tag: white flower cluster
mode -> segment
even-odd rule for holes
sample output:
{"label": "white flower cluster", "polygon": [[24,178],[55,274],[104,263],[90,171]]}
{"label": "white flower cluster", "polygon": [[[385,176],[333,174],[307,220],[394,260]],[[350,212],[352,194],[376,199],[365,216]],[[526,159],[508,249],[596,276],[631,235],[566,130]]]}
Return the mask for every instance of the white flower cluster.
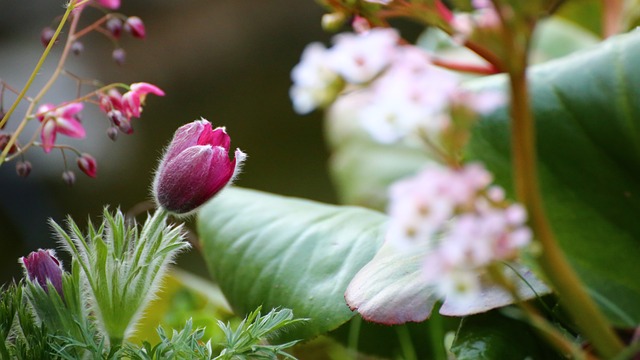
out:
{"label": "white flower cluster", "polygon": [[486,97],[466,92],[459,88],[460,77],[455,73],[431,64],[429,54],[417,47],[410,45],[401,45],[399,35],[395,29],[375,28],[361,34],[339,34],[334,39],[334,46],[329,49],[318,43],[310,44],[304,51],[301,61],[292,71],[293,86],[289,92],[297,113],[308,113],[317,108],[329,106],[340,94],[342,99],[352,98],[357,119],[376,141],[383,143],[393,143],[412,134],[438,135],[451,124],[449,106],[453,101],[458,105],[464,105],[476,112],[484,112],[492,110],[503,103],[502,97]]}
{"label": "white flower cluster", "polygon": [[472,164],[456,169],[433,164],[414,177],[397,182],[391,187],[389,208],[390,220],[387,235],[387,241],[402,250],[410,252],[418,248],[428,249],[428,254],[424,261],[423,275],[426,281],[434,286],[438,292],[449,300],[463,302],[476,296],[482,287],[482,276],[487,267],[496,261],[507,261],[516,259],[521,249],[530,243],[532,236],[531,230],[526,226],[526,212],[521,205],[506,203],[503,190],[496,186],[490,186],[493,177],[482,165]]}

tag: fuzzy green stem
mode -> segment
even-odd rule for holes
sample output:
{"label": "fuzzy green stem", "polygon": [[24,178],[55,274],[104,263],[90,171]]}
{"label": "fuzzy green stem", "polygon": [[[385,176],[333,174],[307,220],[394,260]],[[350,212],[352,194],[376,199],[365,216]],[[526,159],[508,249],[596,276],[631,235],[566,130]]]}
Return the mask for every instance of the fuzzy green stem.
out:
{"label": "fuzzy green stem", "polygon": [[[530,101],[526,76],[526,60],[521,60],[521,66],[514,66],[510,72],[510,84],[512,95],[512,129],[512,158],[517,196],[527,209],[530,219],[530,224],[543,249],[539,262],[542,269],[555,290],[559,293],[562,304],[585,336],[590,340],[599,354],[606,358],[611,358],[620,352],[624,347],[612,330],[606,319],[592,299],[588,296],[579,278],[568,262],[557,242],[544,210],[540,193],[537,170],[535,136],[535,126],[530,107]],[[521,59],[527,58],[523,54]]]}

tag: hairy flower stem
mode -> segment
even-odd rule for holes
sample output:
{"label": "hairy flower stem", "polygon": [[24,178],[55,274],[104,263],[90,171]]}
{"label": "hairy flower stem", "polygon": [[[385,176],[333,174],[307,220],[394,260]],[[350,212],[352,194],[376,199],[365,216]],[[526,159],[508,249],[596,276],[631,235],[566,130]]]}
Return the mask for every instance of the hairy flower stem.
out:
{"label": "hairy flower stem", "polygon": [[[24,129],[29,118],[38,102],[50,88],[58,77],[62,70],[74,39],[73,35],[75,31],[82,9],[78,9],[73,17],[69,31],[69,35],[56,70],[47,83],[33,99],[30,103],[25,116],[12,136],[0,155],[0,166],[2,166],[10,150],[16,142],[18,137]],[[69,4],[54,34],[22,90],[10,108],[5,115],[0,121],[0,128],[4,125],[15,110],[26,94],[36,77],[65,25],[70,14],[78,5],[78,1],[72,0]]]}
{"label": "hairy flower stem", "polygon": [[[547,278],[558,293],[565,308],[582,332],[591,342],[600,355],[606,358],[611,358],[620,352],[624,347],[612,330],[607,320],[587,293],[579,278],[568,262],[557,242],[544,210],[540,193],[537,170],[534,120],[530,107],[530,101],[526,76],[526,60],[522,60],[520,64],[513,67],[510,72],[510,84],[512,95],[512,122],[511,126],[512,156],[516,191],[518,198],[527,208],[532,228],[543,249],[539,262]],[[520,59],[527,59],[523,53]]]}

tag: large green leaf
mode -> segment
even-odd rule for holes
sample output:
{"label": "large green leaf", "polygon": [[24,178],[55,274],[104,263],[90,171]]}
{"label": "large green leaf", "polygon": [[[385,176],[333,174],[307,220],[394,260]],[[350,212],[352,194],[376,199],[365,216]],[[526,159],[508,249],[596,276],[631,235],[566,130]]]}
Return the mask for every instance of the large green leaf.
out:
{"label": "large green leaf", "polygon": [[463,319],[457,332],[451,350],[457,360],[492,360],[497,359],[514,360],[518,359],[546,360],[559,359],[563,358],[551,349],[537,335],[532,328],[522,321],[509,318],[501,315],[497,310],[484,314],[467,317]]}
{"label": "large green leaf", "polygon": [[344,301],[344,293],[354,274],[372,258],[382,242],[384,215],[373,211],[354,207],[334,206],[242,189],[232,188],[226,190],[202,209],[198,217],[198,228],[202,243],[203,253],[209,268],[232,307],[240,314],[248,312],[260,305],[265,309],[284,307],[292,309],[296,317],[310,318],[310,322],[283,335],[283,339],[308,338],[334,329],[349,320],[354,315]]}
{"label": "large green leaf", "polygon": [[[536,121],[540,176],[546,208],[554,230],[563,249],[596,300],[616,324],[622,326],[633,326],[640,323],[640,279],[637,275],[640,252],[640,139],[640,69],[636,64],[640,55],[640,32],[608,40],[596,49],[537,67],[530,75]],[[508,188],[511,184],[511,168],[508,117],[505,110],[483,120],[476,126],[469,149],[470,157],[482,160],[495,175],[498,182]],[[492,78],[479,85],[486,87],[504,86],[504,78]]]}
{"label": "large green leaf", "polygon": [[[554,230],[564,251],[591,293],[614,323],[620,326],[633,326],[640,323],[640,280],[637,262],[640,257],[640,223],[637,219],[640,213],[640,69],[637,65],[640,54],[640,32],[634,32],[607,41],[589,50],[531,68],[529,73],[534,110],[538,131],[537,135],[540,175],[545,204]],[[342,133],[331,130],[339,127],[339,122],[355,121],[347,115],[334,120],[329,129],[334,150],[332,167],[343,200],[366,204],[367,193],[385,194],[385,187],[396,179],[418,171],[424,163],[412,148],[376,144],[363,139],[361,132],[350,128]],[[503,108],[481,120],[475,128],[468,152],[469,159],[482,160],[495,175],[496,181],[512,194],[509,117]],[[472,81],[469,86],[475,89],[506,89],[506,78],[501,75]],[[396,158],[395,168],[386,168]],[[384,206],[384,201],[373,204],[380,208]],[[366,166],[367,173],[356,171]],[[398,157],[402,153],[414,155]],[[403,171],[396,171],[399,163]]]}

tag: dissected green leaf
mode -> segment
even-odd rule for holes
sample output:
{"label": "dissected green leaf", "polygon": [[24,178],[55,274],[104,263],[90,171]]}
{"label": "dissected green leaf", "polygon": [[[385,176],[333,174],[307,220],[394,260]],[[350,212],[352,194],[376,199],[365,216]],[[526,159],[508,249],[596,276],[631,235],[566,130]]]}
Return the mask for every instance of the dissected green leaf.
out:
{"label": "dissected green leaf", "polygon": [[279,196],[244,189],[232,188],[226,190],[203,208],[198,215],[198,228],[202,243],[203,253],[210,270],[232,307],[240,314],[245,314],[261,305],[264,310],[279,307],[290,308],[296,318],[309,318],[308,322],[280,335],[283,339],[309,338],[336,328],[351,318],[353,314],[345,303],[344,294],[348,284],[358,270],[371,259],[382,242],[384,215],[373,211],[359,208],[326,205],[309,201]]}

